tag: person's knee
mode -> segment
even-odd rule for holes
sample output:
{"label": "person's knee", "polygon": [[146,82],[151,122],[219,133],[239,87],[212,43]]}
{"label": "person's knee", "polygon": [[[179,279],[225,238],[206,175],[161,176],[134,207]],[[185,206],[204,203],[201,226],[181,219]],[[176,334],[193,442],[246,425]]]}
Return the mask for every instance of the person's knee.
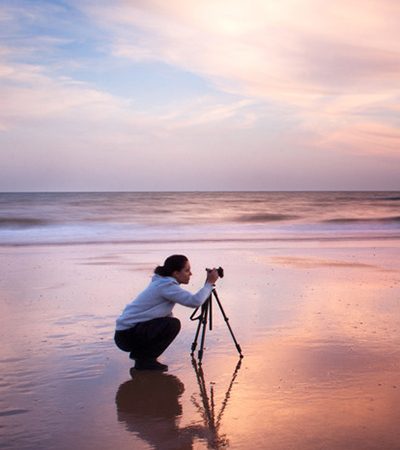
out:
{"label": "person's knee", "polygon": [[123,332],[116,331],[114,337],[114,341],[116,345],[120,350],[128,352],[131,351],[131,346],[129,342],[127,340]]}
{"label": "person's knee", "polygon": [[171,330],[173,331],[176,336],[179,332],[181,328],[181,324],[180,320],[174,317],[172,317],[170,323]]}

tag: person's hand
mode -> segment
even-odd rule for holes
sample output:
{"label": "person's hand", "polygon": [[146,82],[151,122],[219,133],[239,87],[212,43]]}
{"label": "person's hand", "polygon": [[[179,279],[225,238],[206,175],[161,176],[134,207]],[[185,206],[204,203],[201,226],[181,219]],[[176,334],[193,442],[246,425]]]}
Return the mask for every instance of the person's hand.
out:
{"label": "person's hand", "polygon": [[215,283],[219,277],[218,272],[216,268],[212,268],[214,269],[207,269],[207,275],[206,282],[211,284],[215,284]]}

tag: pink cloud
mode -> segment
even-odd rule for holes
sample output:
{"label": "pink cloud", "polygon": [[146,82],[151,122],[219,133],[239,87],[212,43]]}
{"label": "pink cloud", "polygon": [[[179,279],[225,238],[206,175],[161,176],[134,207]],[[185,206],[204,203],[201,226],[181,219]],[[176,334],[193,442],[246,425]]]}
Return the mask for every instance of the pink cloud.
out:
{"label": "pink cloud", "polygon": [[[112,47],[115,55],[136,60],[157,60],[197,73],[211,81],[220,90],[258,101],[271,102],[285,107],[298,123],[309,129],[317,123],[316,134],[343,133],[344,129],[351,130],[354,125],[354,133],[371,125],[370,119],[364,123],[364,115],[378,104],[390,113],[397,103],[400,74],[400,31],[394,18],[399,11],[398,3],[391,1],[373,1],[366,3],[359,0],[350,0],[339,4],[310,0],[306,1],[284,0],[278,3],[259,1],[248,3],[241,1],[210,1],[200,2],[156,1],[134,2],[119,2],[117,7],[108,7],[107,3],[92,3],[88,10],[103,26],[111,29],[114,36]],[[375,117],[373,127],[391,127],[386,114]]]}
{"label": "pink cloud", "polygon": [[[374,162],[381,155],[398,159],[397,143],[400,137],[397,131],[398,112],[400,32],[395,19],[399,11],[396,1],[349,1],[329,4],[318,0],[283,0],[279,2],[226,0],[184,1],[172,0],[168,2],[148,0],[126,1],[85,0],[78,5],[96,25],[91,32],[96,33],[99,27],[108,40],[99,35],[98,42],[104,52],[139,63],[157,61],[202,78],[215,89],[174,102],[167,102],[156,108],[147,105],[140,109],[134,102],[70,78],[53,76],[44,63],[23,64],[24,54],[53,44],[39,39],[36,44],[19,49],[1,48],[0,84],[0,127],[7,132],[14,130],[21,149],[35,139],[35,148],[57,150],[71,161],[71,168],[80,166],[81,156],[86,155],[87,167],[101,152],[102,176],[111,166],[117,175],[123,170],[129,180],[132,167],[145,178],[145,174],[160,156],[160,178],[166,163],[172,158],[178,161],[177,172],[187,172],[189,184],[193,179],[192,169],[204,165],[204,149],[214,153],[212,160],[231,184],[243,176],[243,185],[254,183],[259,176],[261,189],[267,176],[270,187],[279,186],[284,173],[300,186],[307,171],[316,178],[315,185],[323,185],[334,161],[341,174],[342,154],[347,154],[351,163],[364,154],[369,160],[368,172],[374,170]],[[61,174],[66,166],[62,161],[59,168]],[[325,168],[321,173],[315,169],[318,165]],[[28,142],[20,130],[27,131]],[[243,160],[244,149],[250,157]],[[324,155],[331,153],[329,163]],[[189,151],[191,158],[183,158]]]}
{"label": "pink cloud", "polygon": [[339,127],[333,131],[325,138],[321,139],[320,144],[322,147],[333,148],[343,151],[348,151],[356,154],[363,155],[368,154],[397,160],[399,156],[400,130],[397,127],[379,123],[379,122],[364,121],[352,125]]}

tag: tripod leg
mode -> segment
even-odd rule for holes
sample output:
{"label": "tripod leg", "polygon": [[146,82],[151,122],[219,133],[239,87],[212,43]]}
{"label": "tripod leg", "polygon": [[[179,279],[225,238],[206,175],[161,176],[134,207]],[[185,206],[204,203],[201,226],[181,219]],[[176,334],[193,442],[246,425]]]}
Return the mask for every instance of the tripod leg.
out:
{"label": "tripod leg", "polygon": [[200,330],[203,320],[204,312],[203,305],[201,308],[201,313],[199,317],[196,319],[199,321],[198,324],[194,340],[191,347],[191,356],[193,356],[196,348],[197,347],[197,343]]}
{"label": "tripod leg", "polygon": [[234,342],[237,350],[240,356],[240,358],[243,358],[243,356],[240,345],[238,343],[235,337],[231,327],[229,323],[229,319],[226,315],[224,311],[221,303],[218,297],[217,293],[215,289],[213,289],[212,293],[213,293],[220,309],[224,319]]}
{"label": "tripod leg", "polygon": [[198,352],[198,356],[199,364],[201,364],[202,359],[203,355],[205,339],[205,334],[206,332],[209,309],[209,305],[211,301],[211,296],[210,296],[203,305],[204,309],[204,313],[202,319],[202,331],[200,348]]}
{"label": "tripod leg", "polygon": [[212,328],[212,298],[210,295],[210,299],[208,303],[209,305],[209,315],[208,313],[209,319],[209,329],[211,332]]}

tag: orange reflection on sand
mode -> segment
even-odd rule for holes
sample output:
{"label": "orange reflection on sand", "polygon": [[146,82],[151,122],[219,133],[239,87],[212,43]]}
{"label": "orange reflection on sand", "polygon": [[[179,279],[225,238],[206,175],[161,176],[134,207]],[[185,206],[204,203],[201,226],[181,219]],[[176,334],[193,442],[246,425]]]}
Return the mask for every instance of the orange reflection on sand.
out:
{"label": "orange reflection on sand", "polygon": [[[397,425],[400,414],[399,400],[398,367],[393,367],[392,353],[381,355],[361,347],[346,350],[345,346],[329,343],[316,344],[300,337],[296,339],[272,339],[259,343],[245,361],[246,373],[236,388],[230,406],[224,418],[225,431],[233,440],[237,432],[236,423],[240,423],[240,435],[248,437],[251,442],[260,445],[267,439],[269,444],[267,448],[286,448],[289,443],[296,448],[343,448],[359,440],[366,442],[376,441],[376,436],[383,435],[389,446],[384,448],[392,448],[399,436]],[[362,446],[353,448],[366,448]]]}
{"label": "orange reflection on sand", "polygon": [[[286,325],[257,338],[251,345],[244,346],[243,368],[234,387],[223,420],[222,431],[238,448],[299,449],[384,449],[397,449],[400,436],[398,425],[400,418],[400,362],[399,339],[400,322],[396,271],[386,271],[368,264],[338,265],[338,270],[326,264],[320,265],[305,279],[304,270],[298,275],[304,279],[303,288],[299,290],[294,317]],[[220,361],[219,369],[222,373],[227,368],[227,356]],[[306,270],[312,266],[310,260]],[[214,377],[218,378],[214,367]]]}

